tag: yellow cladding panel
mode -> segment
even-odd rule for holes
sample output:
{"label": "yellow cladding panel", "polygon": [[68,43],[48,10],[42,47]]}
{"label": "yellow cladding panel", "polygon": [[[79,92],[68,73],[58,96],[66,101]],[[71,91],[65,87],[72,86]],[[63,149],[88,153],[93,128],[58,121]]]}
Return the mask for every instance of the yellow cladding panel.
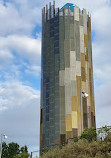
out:
{"label": "yellow cladding panel", "polygon": [[78,128],[77,113],[76,111],[72,111],[72,128]]}
{"label": "yellow cladding panel", "polygon": [[82,90],[83,90],[88,93],[86,87],[86,82],[82,81]]}
{"label": "yellow cladding panel", "polygon": [[84,43],[87,50],[88,47],[88,37],[85,33],[84,38]]}
{"label": "yellow cladding panel", "polygon": [[85,54],[83,53],[81,53],[81,67],[85,67]]}
{"label": "yellow cladding panel", "polygon": [[89,106],[91,106],[91,99],[89,94],[88,92],[87,104]]}
{"label": "yellow cladding panel", "polygon": [[89,30],[91,33],[91,17],[89,20]]}
{"label": "yellow cladding panel", "polygon": [[93,62],[92,59],[93,61],[92,56],[92,46],[91,49],[91,67],[93,71]]}
{"label": "yellow cladding panel", "polygon": [[66,131],[72,131],[72,118],[71,114],[67,114],[66,117]]}
{"label": "yellow cladding panel", "polygon": [[80,103],[80,96],[81,82],[81,77],[77,76],[77,100],[78,114],[78,119],[80,123],[81,121],[81,116]]}
{"label": "yellow cladding panel", "polygon": [[88,34],[87,38],[88,36],[88,41],[91,41],[91,33],[89,29],[89,27],[87,30]]}
{"label": "yellow cladding panel", "polygon": [[78,75],[76,79],[77,81],[77,109],[78,117],[77,115],[78,119],[78,135],[81,135],[81,114],[80,101],[80,96],[81,82],[81,77],[79,76]]}
{"label": "yellow cladding panel", "polygon": [[72,104],[72,111],[77,111],[77,97],[76,96],[72,96],[71,98]]}
{"label": "yellow cladding panel", "polygon": [[85,67],[81,67],[81,73],[82,81],[86,82],[86,78]]}
{"label": "yellow cladding panel", "polygon": [[88,55],[85,55],[85,61],[88,61]]}

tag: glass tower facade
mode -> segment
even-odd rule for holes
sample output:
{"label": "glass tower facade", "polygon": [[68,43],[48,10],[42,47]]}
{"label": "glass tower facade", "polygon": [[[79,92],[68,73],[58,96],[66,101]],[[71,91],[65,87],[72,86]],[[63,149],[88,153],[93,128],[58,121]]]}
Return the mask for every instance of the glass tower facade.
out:
{"label": "glass tower facade", "polygon": [[[85,9],[81,10],[76,6],[74,4],[68,3],[60,9],[55,7],[55,1],[52,6],[51,3],[42,9],[42,44],[41,67],[41,108],[40,131],[40,149],[50,146],[66,142],[68,139],[76,137],[81,135],[82,129],[82,125],[84,130],[85,127],[95,127],[95,110],[94,95],[93,72],[92,53],[91,30],[91,17],[87,13]],[[82,90],[89,94],[87,98],[82,97],[81,90]]]}

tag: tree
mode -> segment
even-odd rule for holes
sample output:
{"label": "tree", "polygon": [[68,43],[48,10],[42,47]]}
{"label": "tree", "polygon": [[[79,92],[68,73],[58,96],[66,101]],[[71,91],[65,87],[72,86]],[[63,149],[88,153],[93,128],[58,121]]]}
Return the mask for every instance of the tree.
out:
{"label": "tree", "polygon": [[8,157],[11,158],[12,158],[16,155],[20,153],[19,147],[20,147],[17,143],[11,142],[13,143],[9,143],[8,146]]}
{"label": "tree", "polygon": [[108,137],[111,132],[111,127],[110,126],[106,126],[106,125],[102,127],[101,127],[98,132],[99,136],[101,139],[102,140],[106,139],[107,135]]}
{"label": "tree", "polygon": [[80,139],[87,139],[88,141],[89,142],[96,141],[97,137],[96,129],[92,127],[90,128],[85,128],[83,132],[80,137]]}
{"label": "tree", "polygon": [[106,142],[111,142],[111,133],[108,133],[104,140]]}
{"label": "tree", "polygon": [[28,158],[29,156],[27,146],[21,147],[20,149],[20,146],[18,144],[13,142],[8,144],[8,145],[4,142],[2,146],[2,158]]}
{"label": "tree", "polygon": [[22,153],[26,152],[24,153],[28,153],[28,149],[26,145],[23,147],[22,146],[20,150]]}
{"label": "tree", "polygon": [[28,153],[24,152],[18,155],[14,156],[14,158],[27,158],[31,155]]}
{"label": "tree", "polygon": [[4,142],[3,141],[2,148],[2,158],[8,158],[8,145]]}

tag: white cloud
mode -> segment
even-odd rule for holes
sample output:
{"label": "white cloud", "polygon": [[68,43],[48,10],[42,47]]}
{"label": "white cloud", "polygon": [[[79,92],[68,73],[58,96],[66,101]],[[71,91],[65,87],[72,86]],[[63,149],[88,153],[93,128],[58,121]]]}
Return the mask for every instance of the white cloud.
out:
{"label": "white cloud", "polygon": [[28,86],[24,85],[21,83],[17,81],[18,82],[14,81],[10,82],[6,81],[8,82],[1,82],[0,85],[0,110],[11,109],[9,108],[20,107],[27,107],[25,106],[30,105],[35,101],[37,104],[37,99],[41,98],[40,97],[40,92]]}
{"label": "white cloud", "polygon": [[34,39],[30,37],[25,36],[11,35],[7,37],[0,37],[0,49],[3,50],[7,50],[11,52],[13,52],[20,56],[22,58],[26,59],[32,63],[37,63],[37,60],[40,64],[40,60],[41,46],[41,42],[40,38]]}
{"label": "white cloud", "polygon": [[7,65],[11,64],[14,58],[13,54],[11,52],[4,49],[3,51],[1,48],[0,53],[0,68],[2,68],[6,65]]}
{"label": "white cloud", "polygon": [[[11,78],[15,78],[17,75],[17,79],[19,76],[21,71],[25,68],[24,73],[29,73],[33,75],[37,76],[40,74],[41,52],[41,43],[40,34],[37,34],[37,39],[34,39],[30,37],[23,35],[22,36],[18,35],[12,35],[5,37],[0,37],[0,71],[2,72],[2,76],[6,76],[4,77],[7,78],[7,79],[11,77]],[[6,70],[8,69],[9,71]]]}
{"label": "white cloud", "polygon": [[94,65],[94,69],[95,79],[105,84],[111,79],[111,61],[110,63],[111,55],[110,51],[111,49],[111,43],[110,45],[111,37],[111,30],[110,32],[111,25],[110,20],[111,22],[111,6],[106,3],[105,4],[102,8],[100,6],[97,11],[93,13],[93,19],[92,17],[93,23],[92,21],[93,27],[93,28],[96,34],[94,43],[93,44],[93,51]]}
{"label": "white cloud", "polygon": [[0,28],[0,35],[5,35],[14,33],[25,34],[30,34],[32,30],[36,25],[40,25],[41,23],[41,12],[40,7],[36,6],[33,6],[29,5],[28,1],[23,0],[22,3],[6,2],[6,5],[2,5],[4,4],[4,1],[1,1],[0,4],[0,23],[1,21]]}
{"label": "white cloud", "polygon": [[1,133],[4,133],[8,135],[7,143],[12,142],[12,141],[16,142],[22,146],[24,145],[31,146],[37,146],[39,143],[39,132],[40,112],[40,92],[36,90],[31,87],[25,85],[17,81],[9,82],[8,81],[4,83],[0,83],[0,129]]}
{"label": "white cloud", "polygon": [[26,74],[35,75],[33,76],[38,76],[40,74],[41,68],[40,66],[27,66],[27,69],[25,71]]}
{"label": "white cloud", "polygon": [[93,24],[93,28],[99,36],[106,36],[106,35],[108,36],[107,39],[109,36],[109,34],[111,38],[111,32],[109,32],[109,30],[111,26],[110,19],[111,21],[111,6],[106,3],[106,4],[103,5],[105,6],[100,7],[95,11],[97,12],[93,12],[92,18]]}

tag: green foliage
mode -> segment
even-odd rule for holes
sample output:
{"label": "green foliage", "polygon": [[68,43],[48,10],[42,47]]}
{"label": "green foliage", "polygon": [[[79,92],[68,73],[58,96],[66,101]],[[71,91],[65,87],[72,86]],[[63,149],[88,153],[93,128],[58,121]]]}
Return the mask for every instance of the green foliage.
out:
{"label": "green foliage", "polygon": [[104,126],[100,128],[98,132],[99,136],[101,140],[102,141],[107,139],[111,139],[111,138],[107,138],[110,137],[111,129],[111,127],[107,126]]}
{"label": "green foliage", "polygon": [[8,146],[8,154],[9,156],[7,157],[13,158],[17,153],[18,155],[20,151],[19,150],[19,145],[17,143],[11,142],[13,143],[9,143]]}
{"label": "green foliage", "polygon": [[30,154],[29,154],[25,152],[23,153],[22,153],[18,155],[14,156],[14,158],[28,158]]}
{"label": "green foliage", "polygon": [[4,142],[2,146],[2,158],[28,158],[29,155],[28,152],[27,146],[21,147],[20,149],[20,146],[16,143],[13,142],[8,144],[8,145]]}
{"label": "green foliage", "polygon": [[77,142],[73,142],[65,146],[61,149],[60,148],[56,148],[52,151],[50,151],[46,153],[43,154],[42,158],[110,158],[111,154],[111,142],[107,143],[105,142],[93,141],[90,143],[85,139],[81,139]]}
{"label": "green foliage", "polygon": [[2,148],[2,158],[8,158],[8,145],[4,142],[3,141]]}
{"label": "green foliage", "polygon": [[78,142],[79,138],[77,137],[78,138],[74,138],[74,142]]}
{"label": "green foliage", "polygon": [[108,133],[105,139],[104,140],[104,141],[109,142],[111,142],[111,133]]}
{"label": "green foliage", "polygon": [[20,150],[22,153],[26,152],[24,153],[28,153],[28,149],[26,145],[23,147],[22,146]]}
{"label": "green foliage", "polygon": [[108,135],[107,134],[111,132],[111,127],[109,127],[105,125],[106,126],[101,127],[98,132],[100,134],[104,133],[104,134]]}
{"label": "green foliage", "polygon": [[97,137],[96,129],[92,127],[90,128],[85,128],[83,132],[80,137],[80,139],[87,139],[88,141],[89,142],[96,141]]}
{"label": "green foliage", "polygon": [[41,158],[111,158],[111,131],[106,128],[103,129],[107,132],[107,135],[104,141],[97,141],[97,137],[96,130],[93,128],[88,129],[86,128],[82,134],[81,137],[77,138],[73,139],[75,140],[70,141],[70,143],[66,145],[61,147],[62,148],[58,147],[54,148],[53,151],[49,151],[43,154]]}

